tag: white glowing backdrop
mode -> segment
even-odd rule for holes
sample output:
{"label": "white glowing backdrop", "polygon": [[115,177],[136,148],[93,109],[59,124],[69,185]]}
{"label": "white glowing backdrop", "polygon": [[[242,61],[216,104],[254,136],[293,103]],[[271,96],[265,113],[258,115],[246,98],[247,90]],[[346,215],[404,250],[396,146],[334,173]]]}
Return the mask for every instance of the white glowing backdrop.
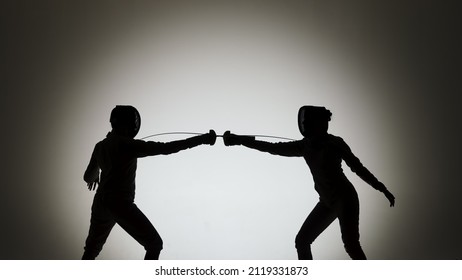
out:
{"label": "white glowing backdrop", "polygon": [[[96,142],[104,138],[110,129],[109,113],[116,104],[131,104],[140,111],[143,123],[137,138],[156,133],[175,131],[206,132],[213,128],[219,135],[228,130],[243,134],[267,134],[299,139],[296,117],[299,107],[309,104],[326,106],[334,113],[329,132],[343,137],[362,162],[397,196],[397,207],[390,208],[384,196],[363,182],[346,167],[345,171],[356,187],[361,201],[360,231],[362,245],[369,258],[415,258],[419,242],[410,231],[422,228],[420,215],[414,212],[430,200],[429,195],[415,201],[414,194],[423,179],[415,179],[409,165],[416,160],[416,147],[406,133],[420,133],[420,127],[412,126],[421,110],[408,111],[408,104],[414,104],[411,78],[400,75],[402,61],[395,57],[392,43],[382,47],[379,36],[366,37],[374,32],[359,20],[377,22],[349,9],[342,15],[336,7],[294,2],[290,4],[204,4],[175,2],[141,7],[127,5],[114,8],[82,8],[71,21],[65,17],[55,21],[74,24],[51,27],[64,37],[56,49],[54,68],[55,77],[42,73],[55,83],[46,97],[33,99],[36,107],[51,99],[54,105],[38,110],[32,131],[38,132],[43,120],[48,120],[46,134],[36,134],[42,146],[32,156],[45,159],[38,179],[42,183],[35,192],[25,191],[37,209],[27,210],[25,216],[37,216],[32,226],[44,241],[31,254],[11,253],[12,258],[80,258],[88,229],[93,193],[87,192],[82,176]],[[138,164],[136,203],[152,222],[165,241],[161,259],[296,259],[294,239],[302,223],[317,201],[310,172],[303,159],[278,157],[240,147],[225,147],[219,137],[214,147],[202,146],[172,155],[139,159]],[[141,259],[144,249],[116,225],[100,257],[104,259]],[[335,221],[313,245],[313,253],[316,259],[346,259],[338,225]],[[64,5],[50,14],[73,14],[73,8]],[[149,139],[156,141],[171,141],[188,136],[165,136]],[[58,247],[47,254],[43,252],[53,243]],[[84,21],[87,10],[91,11],[89,24]],[[28,179],[22,178],[23,186],[30,186]],[[67,33],[66,28],[80,31]]]}

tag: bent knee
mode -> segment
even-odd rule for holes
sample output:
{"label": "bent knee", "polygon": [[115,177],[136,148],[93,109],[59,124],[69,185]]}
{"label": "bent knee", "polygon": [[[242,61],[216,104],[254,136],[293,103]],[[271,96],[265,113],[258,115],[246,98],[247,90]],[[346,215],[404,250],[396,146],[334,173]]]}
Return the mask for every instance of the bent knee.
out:
{"label": "bent knee", "polygon": [[158,250],[159,251],[163,249],[163,240],[159,237],[152,237],[144,246],[147,251],[155,250],[154,251]]}
{"label": "bent knee", "polygon": [[305,236],[298,234],[295,239],[295,248],[299,248],[308,246],[312,244],[314,240],[313,240],[310,238],[308,238]]}

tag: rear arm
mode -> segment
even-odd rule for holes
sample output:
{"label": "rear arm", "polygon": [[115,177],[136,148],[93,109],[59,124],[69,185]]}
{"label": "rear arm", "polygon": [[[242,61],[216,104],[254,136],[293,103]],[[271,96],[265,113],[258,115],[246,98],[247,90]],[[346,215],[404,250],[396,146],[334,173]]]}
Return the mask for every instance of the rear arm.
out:
{"label": "rear arm", "polygon": [[351,169],[355,173],[364,181],[375,189],[376,189],[382,192],[386,191],[386,188],[383,183],[378,180],[361,162],[358,157],[353,154],[350,148],[343,140],[338,140],[337,146],[340,150],[342,157],[345,162]]}
{"label": "rear arm", "polygon": [[98,145],[96,145],[93,152],[89,163],[84,173],[84,179],[87,184],[100,181],[99,180],[99,170],[100,170],[96,157],[97,152],[98,148]]}

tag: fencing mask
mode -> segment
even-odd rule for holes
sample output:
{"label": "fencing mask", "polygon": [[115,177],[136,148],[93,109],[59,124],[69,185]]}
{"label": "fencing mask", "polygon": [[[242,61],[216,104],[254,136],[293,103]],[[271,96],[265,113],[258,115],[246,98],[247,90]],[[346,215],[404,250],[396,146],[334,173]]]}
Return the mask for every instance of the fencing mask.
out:
{"label": "fencing mask", "polygon": [[327,109],[325,107],[313,106],[303,106],[299,109],[298,114],[298,126],[300,131],[303,136],[307,136],[307,127],[305,123],[306,122],[327,122],[331,120],[332,113]]}
{"label": "fencing mask", "polygon": [[113,128],[113,129],[127,131],[129,137],[134,138],[137,134],[139,132],[141,123],[141,119],[140,115],[138,111],[135,107],[128,105],[118,105],[112,110],[110,118],[110,122]]}

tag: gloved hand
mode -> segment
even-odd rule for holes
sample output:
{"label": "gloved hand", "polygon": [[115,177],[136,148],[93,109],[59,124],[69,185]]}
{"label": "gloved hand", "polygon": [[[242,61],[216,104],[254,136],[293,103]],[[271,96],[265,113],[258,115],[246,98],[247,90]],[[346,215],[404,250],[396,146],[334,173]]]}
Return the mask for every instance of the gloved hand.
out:
{"label": "gloved hand", "polygon": [[394,196],[390,191],[386,190],[383,192],[385,196],[389,201],[390,203],[390,207],[394,207],[395,203],[395,198]]}
{"label": "gloved hand", "polygon": [[214,130],[210,130],[209,133],[206,133],[201,135],[202,141],[203,144],[214,145],[216,141],[217,136]]}
{"label": "gloved hand", "polygon": [[225,146],[229,146],[240,145],[245,141],[250,141],[255,140],[255,137],[251,136],[242,136],[234,134],[233,135],[230,131],[226,131],[223,135],[223,139]]}
{"label": "gloved hand", "polygon": [[390,207],[393,207],[395,204],[395,199],[394,195],[390,192],[382,182],[379,182],[373,186],[375,188],[383,193],[390,203]]}
{"label": "gloved hand", "polygon": [[99,183],[99,178],[95,180],[95,181],[87,183],[87,186],[90,191],[92,191],[96,189]]}

